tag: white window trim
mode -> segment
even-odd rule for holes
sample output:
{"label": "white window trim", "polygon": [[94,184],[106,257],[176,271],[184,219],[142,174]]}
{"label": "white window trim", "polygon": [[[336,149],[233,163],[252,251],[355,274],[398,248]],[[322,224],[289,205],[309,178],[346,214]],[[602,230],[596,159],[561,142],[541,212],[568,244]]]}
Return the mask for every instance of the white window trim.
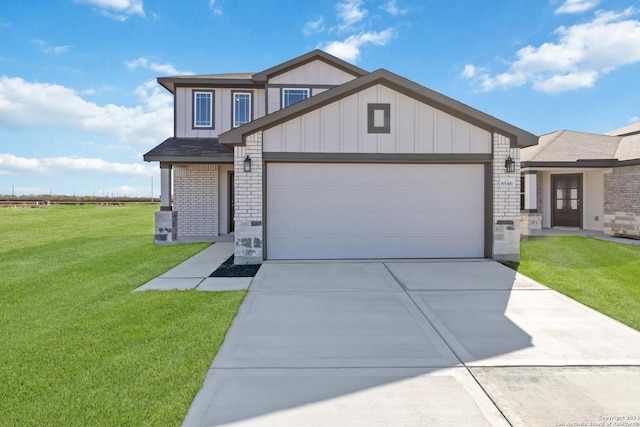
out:
{"label": "white window trim", "polygon": [[297,88],[293,87],[295,88],[283,88],[282,91],[282,108],[285,108],[285,95],[287,91],[305,91],[307,95],[305,99],[306,99],[310,98],[311,94],[311,92],[309,88]]}
{"label": "white window trim", "polygon": [[[214,128],[213,118],[214,100],[214,91],[198,90],[194,90],[192,95],[193,99],[193,118],[192,122],[193,128]],[[197,114],[197,94],[206,94],[210,96],[210,100],[209,115],[208,120],[209,118],[209,125],[202,125],[196,124]]]}
{"label": "white window trim", "polygon": [[241,126],[236,124],[236,95],[240,94],[249,96],[249,106],[248,119],[247,124],[253,120],[252,115],[252,92],[234,91],[233,96],[232,104],[233,102],[232,111],[232,127],[235,128]]}

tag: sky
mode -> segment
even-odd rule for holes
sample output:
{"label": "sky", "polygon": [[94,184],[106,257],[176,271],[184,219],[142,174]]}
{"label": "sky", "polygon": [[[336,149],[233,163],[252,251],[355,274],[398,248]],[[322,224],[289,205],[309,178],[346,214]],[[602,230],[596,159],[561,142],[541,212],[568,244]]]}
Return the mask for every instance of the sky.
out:
{"label": "sky", "polygon": [[640,0],[315,0],[259,0],[27,0],[0,2],[0,194],[30,195],[47,194],[147,197],[160,195],[159,164],[143,162],[142,155],[173,134],[172,95],[156,83],[157,77],[173,75],[242,72],[258,72],[319,48],[369,71],[384,68],[539,136],[560,129],[600,133],[640,121]]}

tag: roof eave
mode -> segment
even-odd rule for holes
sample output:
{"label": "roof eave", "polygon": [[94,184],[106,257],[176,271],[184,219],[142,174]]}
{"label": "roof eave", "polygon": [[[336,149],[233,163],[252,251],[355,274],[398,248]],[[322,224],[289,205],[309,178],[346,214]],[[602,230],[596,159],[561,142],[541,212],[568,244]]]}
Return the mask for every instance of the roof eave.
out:
{"label": "roof eave", "polygon": [[178,156],[174,155],[170,156],[152,155],[144,155],[143,158],[145,162],[152,162],[156,161],[159,162],[176,164],[177,163],[233,163],[234,159],[233,153],[226,154],[222,154],[213,156]]}

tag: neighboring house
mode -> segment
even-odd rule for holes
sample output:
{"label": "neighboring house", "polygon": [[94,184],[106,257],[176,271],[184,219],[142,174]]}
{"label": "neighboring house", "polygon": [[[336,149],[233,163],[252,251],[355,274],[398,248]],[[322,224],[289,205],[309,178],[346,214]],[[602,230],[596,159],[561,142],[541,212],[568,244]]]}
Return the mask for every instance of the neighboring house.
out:
{"label": "neighboring house", "polygon": [[541,229],[564,226],[599,231],[609,235],[640,238],[640,122],[602,135],[568,131],[564,130],[541,136],[538,146],[526,148],[521,151],[521,170],[523,186],[521,226],[523,235],[535,235],[540,233]]}
{"label": "neighboring house", "polygon": [[520,148],[538,144],[536,136],[385,70],[370,73],[318,49],[259,73],[202,75],[158,78],[159,83],[174,95],[175,116],[174,135],[143,156],[146,161],[159,161],[161,172],[161,209],[156,214],[156,242],[204,239],[214,240],[233,233],[236,263],[260,263],[265,259],[411,258],[492,258],[500,260],[519,260],[519,165],[516,161],[508,172],[505,167],[506,159],[518,159]]}

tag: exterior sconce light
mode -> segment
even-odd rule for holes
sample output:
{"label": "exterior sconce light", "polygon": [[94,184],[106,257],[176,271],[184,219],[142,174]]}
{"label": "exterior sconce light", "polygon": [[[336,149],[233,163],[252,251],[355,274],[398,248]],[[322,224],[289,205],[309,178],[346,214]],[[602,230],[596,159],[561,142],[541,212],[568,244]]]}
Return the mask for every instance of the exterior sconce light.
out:
{"label": "exterior sconce light", "polygon": [[515,162],[511,156],[509,156],[505,161],[505,168],[506,172],[511,173],[515,172]]}
{"label": "exterior sconce light", "polygon": [[251,172],[251,160],[248,154],[244,160],[244,172]]}

